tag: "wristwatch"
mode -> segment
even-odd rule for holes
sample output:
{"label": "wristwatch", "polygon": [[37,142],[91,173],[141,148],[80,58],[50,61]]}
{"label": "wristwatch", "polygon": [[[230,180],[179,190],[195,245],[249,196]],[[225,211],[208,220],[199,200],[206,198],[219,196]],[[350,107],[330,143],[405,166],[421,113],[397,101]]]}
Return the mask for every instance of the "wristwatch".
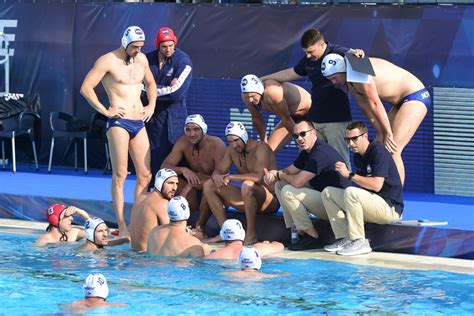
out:
{"label": "wristwatch", "polygon": [[277,178],[280,182],[281,180],[280,175],[280,171],[277,171],[276,176],[277,174]]}
{"label": "wristwatch", "polygon": [[349,174],[348,179],[351,180],[352,180],[352,179],[356,174],[352,172],[350,173]]}

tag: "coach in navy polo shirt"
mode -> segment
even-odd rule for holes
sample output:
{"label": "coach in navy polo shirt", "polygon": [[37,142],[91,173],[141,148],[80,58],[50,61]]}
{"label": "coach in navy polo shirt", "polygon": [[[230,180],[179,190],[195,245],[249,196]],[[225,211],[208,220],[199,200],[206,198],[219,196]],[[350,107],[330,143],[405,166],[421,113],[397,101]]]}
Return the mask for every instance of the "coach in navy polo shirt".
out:
{"label": "coach in navy polo shirt", "polygon": [[323,248],[318,238],[319,236],[311,221],[308,217],[309,212],[321,219],[328,220],[327,213],[322,202],[321,193],[327,186],[337,187],[343,189],[350,185],[350,181],[335,170],[334,166],[337,162],[342,160],[342,156],[330,145],[318,138],[313,123],[309,121],[302,121],[295,124],[293,137],[299,146],[300,153],[293,164],[280,171],[274,170],[267,171],[263,179],[267,184],[275,183],[275,192],[283,209],[286,227],[290,228],[294,224],[300,235],[300,240],[287,248],[291,250],[302,250]]}
{"label": "coach in navy polo shirt", "polygon": [[364,57],[364,52],[359,49],[350,49],[344,46],[336,45],[326,42],[323,35],[317,30],[313,29],[309,29],[301,36],[301,46],[305,54],[296,66],[268,75],[261,77],[262,81],[273,80],[281,83],[300,79],[307,75],[312,83],[311,95],[312,103],[311,107],[305,118],[313,122],[316,128],[324,140],[335,148],[342,156],[348,167],[350,168],[350,162],[349,153],[344,141],[345,128],[352,119],[349,101],[347,94],[343,91],[334,87],[332,83],[323,76],[321,72],[321,62],[325,55],[332,53],[336,53],[343,56],[347,53],[352,53],[359,57]]}
{"label": "coach in navy polo shirt", "polygon": [[[346,131],[346,141],[354,155],[354,159],[357,169],[356,173],[350,173],[342,162],[336,163],[335,169],[344,177],[354,182],[360,187],[350,187],[344,190],[328,186],[322,193],[322,199],[330,221],[331,226],[336,238],[334,243],[325,247],[325,250],[342,255],[357,255],[371,252],[370,244],[365,237],[364,222],[380,224],[386,224],[400,219],[403,211],[403,188],[400,177],[393,158],[383,145],[375,142],[369,143],[367,126],[362,122],[357,121],[348,125]],[[341,209],[346,215],[341,217]]]}

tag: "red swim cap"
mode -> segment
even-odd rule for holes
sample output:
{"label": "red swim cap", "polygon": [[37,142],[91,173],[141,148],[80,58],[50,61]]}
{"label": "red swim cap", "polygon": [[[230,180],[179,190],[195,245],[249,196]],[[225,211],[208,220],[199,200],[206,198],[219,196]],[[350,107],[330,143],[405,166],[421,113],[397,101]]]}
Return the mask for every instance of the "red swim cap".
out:
{"label": "red swim cap", "polygon": [[173,41],[177,46],[177,39],[172,29],[168,27],[163,27],[159,29],[155,40],[155,44],[156,48],[159,48],[159,44],[162,42],[167,41]]}
{"label": "red swim cap", "polygon": [[60,204],[52,204],[54,205],[50,205],[47,209],[46,215],[49,222],[52,226],[58,227],[59,225],[59,221],[61,213],[67,208],[67,206]]}

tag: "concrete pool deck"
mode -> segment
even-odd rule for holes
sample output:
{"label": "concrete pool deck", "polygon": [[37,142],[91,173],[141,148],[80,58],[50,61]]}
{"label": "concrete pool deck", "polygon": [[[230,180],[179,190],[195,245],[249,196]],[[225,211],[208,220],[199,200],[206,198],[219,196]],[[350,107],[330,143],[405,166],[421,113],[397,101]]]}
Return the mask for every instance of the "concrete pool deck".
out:
{"label": "concrete pool deck", "polygon": [[[437,270],[449,272],[474,275],[474,260],[449,258],[404,254],[381,252],[375,252],[365,255],[349,257],[344,257],[321,250],[301,251],[296,252],[286,250],[276,257],[291,259],[316,259],[343,262],[361,265],[368,265],[389,268],[417,270]],[[44,232],[47,226],[46,222],[41,222],[7,219],[0,219],[0,232],[34,235],[38,235]],[[213,247],[217,248],[222,247],[222,245],[214,245]]]}

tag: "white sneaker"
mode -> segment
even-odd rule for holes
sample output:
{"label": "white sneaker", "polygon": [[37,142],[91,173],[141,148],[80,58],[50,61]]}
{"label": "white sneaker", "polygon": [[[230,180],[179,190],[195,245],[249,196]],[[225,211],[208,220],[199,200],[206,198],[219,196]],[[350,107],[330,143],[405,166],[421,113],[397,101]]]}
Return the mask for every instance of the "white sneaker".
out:
{"label": "white sneaker", "polygon": [[342,249],[336,252],[339,255],[347,256],[358,255],[367,254],[371,252],[372,250],[371,248],[368,240],[364,238],[361,238],[356,240],[352,241]]}
{"label": "white sneaker", "polygon": [[324,250],[330,252],[336,252],[344,248],[349,244],[351,243],[351,240],[347,237],[343,237],[345,238],[340,238],[331,244],[324,247]]}

